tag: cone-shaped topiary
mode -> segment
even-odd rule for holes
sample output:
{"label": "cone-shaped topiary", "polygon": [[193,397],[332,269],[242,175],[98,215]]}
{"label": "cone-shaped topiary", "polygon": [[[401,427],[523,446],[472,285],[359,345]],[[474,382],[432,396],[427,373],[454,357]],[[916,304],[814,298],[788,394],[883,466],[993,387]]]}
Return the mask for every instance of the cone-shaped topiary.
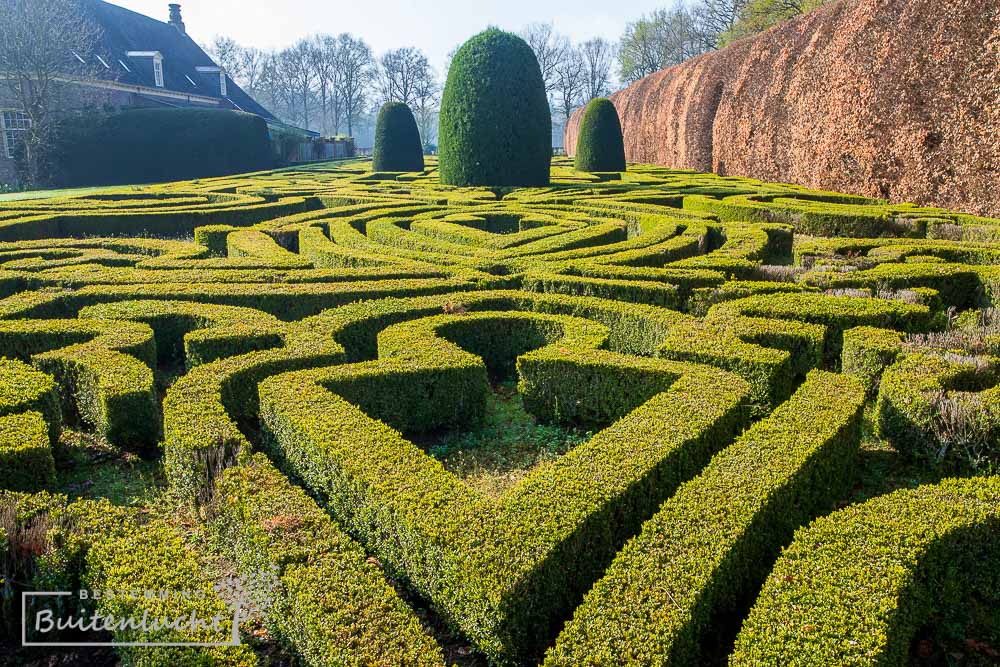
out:
{"label": "cone-shaped topiary", "polygon": [[548,184],[552,147],[551,116],[539,66],[531,47],[516,35],[491,28],[471,38],[460,47],[452,61],[442,99],[439,124],[439,167],[441,183],[466,186],[543,186]]}
{"label": "cone-shaped topiary", "polygon": [[416,122],[411,110],[406,104],[399,102],[389,102],[382,105],[377,119],[373,151],[373,172],[412,172],[423,171],[424,167],[423,150]]}
{"label": "cone-shaped topiary", "polygon": [[605,98],[596,98],[589,103],[583,115],[580,126],[575,155],[575,167],[578,171],[591,172],[620,172],[626,170],[626,162],[621,125],[616,109],[611,101]]}

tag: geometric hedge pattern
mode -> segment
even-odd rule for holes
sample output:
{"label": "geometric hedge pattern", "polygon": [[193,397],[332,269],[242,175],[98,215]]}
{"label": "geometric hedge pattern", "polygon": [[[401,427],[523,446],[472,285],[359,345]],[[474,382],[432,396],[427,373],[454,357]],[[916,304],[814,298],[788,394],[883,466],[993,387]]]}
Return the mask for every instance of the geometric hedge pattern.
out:
{"label": "geometric hedge pattern", "polygon": [[[244,574],[271,567],[280,581],[269,628],[306,664],[444,664],[445,652],[413,607],[421,599],[486,660],[498,664],[699,664],[711,637],[721,632],[736,637],[726,651],[731,664],[895,664],[905,662],[917,629],[963,599],[939,590],[995,595],[1000,589],[1000,477],[985,475],[941,482],[844,507],[855,475],[863,413],[868,410],[900,452],[917,456],[926,439],[923,405],[931,388],[959,391],[969,359],[909,354],[906,336],[941,331],[955,314],[992,304],[1000,290],[1000,220],[791,186],[637,165],[620,174],[582,174],[556,159],[550,188],[496,189],[441,187],[433,161],[423,174],[372,173],[358,161],[0,204],[0,483],[16,513],[1,529],[10,534],[43,514],[61,535],[55,555],[36,564],[33,585],[133,586],[178,577],[209,591],[203,599],[159,603],[173,615],[221,608],[194,552],[172,527],[125,509],[46,494],[54,475],[51,450],[63,422],[94,431],[121,450],[160,454],[171,491],[219,536],[218,550]],[[585,426],[593,435],[553,462],[536,467],[498,497],[486,496],[453,475],[418,444],[420,434],[479,425],[492,381],[515,377],[527,411],[543,422]],[[252,651],[237,649],[121,649],[127,660],[143,664],[256,664]],[[110,599],[101,608],[121,615],[153,603]],[[164,638],[213,638],[203,631],[163,630]],[[164,367],[182,367],[180,378],[161,378]],[[976,387],[991,406],[996,400],[990,387]]]}

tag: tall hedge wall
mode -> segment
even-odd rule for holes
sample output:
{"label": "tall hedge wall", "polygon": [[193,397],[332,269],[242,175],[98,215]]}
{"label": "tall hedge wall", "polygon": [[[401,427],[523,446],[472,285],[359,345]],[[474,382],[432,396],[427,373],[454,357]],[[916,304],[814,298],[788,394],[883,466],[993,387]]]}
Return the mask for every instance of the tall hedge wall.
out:
{"label": "tall hedge wall", "polygon": [[273,166],[267,125],[263,118],[252,114],[227,110],[172,109],[136,109],[108,115],[83,116],[66,119],[59,124],[47,153],[49,185],[61,187],[162,182],[265,170]]}

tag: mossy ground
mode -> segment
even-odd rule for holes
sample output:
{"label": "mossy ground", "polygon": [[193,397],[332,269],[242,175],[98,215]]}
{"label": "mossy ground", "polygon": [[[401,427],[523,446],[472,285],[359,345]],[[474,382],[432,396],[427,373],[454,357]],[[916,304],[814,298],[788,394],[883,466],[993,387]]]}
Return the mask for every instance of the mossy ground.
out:
{"label": "mossy ground", "polygon": [[448,470],[482,493],[497,498],[537,466],[548,464],[590,437],[590,433],[574,429],[540,423],[524,409],[523,401],[513,381],[496,384],[488,398],[483,424],[476,430],[444,433],[418,438],[418,442],[433,456],[441,461]]}

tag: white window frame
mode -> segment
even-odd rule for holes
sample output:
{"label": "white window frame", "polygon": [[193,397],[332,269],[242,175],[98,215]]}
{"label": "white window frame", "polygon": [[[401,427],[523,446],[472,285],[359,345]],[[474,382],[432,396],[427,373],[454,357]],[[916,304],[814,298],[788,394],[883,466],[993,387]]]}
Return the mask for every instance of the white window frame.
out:
{"label": "white window frame", "polygon": [[161,57],[154,57],[153,62],[154,82],[156,87],[163,88],[164,84],[163,61]]}
{"label": "white window frame", "polygon": [[26,132],[30,129],[31,121],[25,112],[14,109],[0,109],[0,131],[2,131],[3,137],[4,156],[8,159],[13,159],[16,145],[15,138],[17,134]]}
{"label": "white window frame", "polygon": [[227,79],[225,70],[220,70],[219,74],[220,76],[220,89],[222,97],[227,97],[228,93],[227,86]]}

